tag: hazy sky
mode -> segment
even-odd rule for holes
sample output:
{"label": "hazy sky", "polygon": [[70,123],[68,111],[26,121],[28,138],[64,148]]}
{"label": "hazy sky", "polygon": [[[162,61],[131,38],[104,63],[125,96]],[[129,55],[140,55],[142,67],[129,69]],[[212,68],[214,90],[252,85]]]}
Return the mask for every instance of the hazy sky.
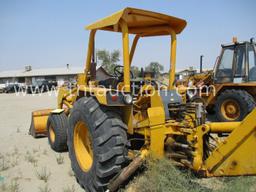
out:
{"label": "hazy sky", "polygon": [[[85,26],[101,18],[109,15],[127,6],[132,7],[147,9],[183,18],[188,22],[187,28],[178,37],[177,69],[181,69],[191,66],[198,67],[199,63],[199,57],[202,53],[205,57],[204,58],[205,67],[210,68],[214,65],[216,58],[220,51],[220,44],[231,42],[233,36],[237,36],[240,41],[248,40],[252,37],[256,37],[256,0],[139,0],[60,0],[0,0],[0,71],[4,70],[23,69],[25,65],[30,65],[34,68],[58,67],[65,66],[68,62],[72,66],[83,66],[85,60],[88,38],[88,31],[84,30]],[[169,69],[169,37],[156,37],[152,38],[146,38],[139,42],[137,51],[134,57],[133,65],[144,66],[148,64],[152,61],[158,61],[164,65],[166,71]],[[121,36],[116,34],[109,34],[106,32],[97,33],[96,48],[112,50],[121,48]]]}

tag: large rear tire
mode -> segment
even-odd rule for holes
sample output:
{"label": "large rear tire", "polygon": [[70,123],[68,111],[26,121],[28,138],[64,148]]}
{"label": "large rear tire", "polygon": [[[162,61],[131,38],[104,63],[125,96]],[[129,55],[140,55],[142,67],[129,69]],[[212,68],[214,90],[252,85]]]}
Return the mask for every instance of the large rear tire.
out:
{"label": "large rear tire", "polygon": [[253,97],[247,91],[243,90],[240,90],[230,89],[224,91],[217,97],[216,104],[216,109],[215,107],[216,114],[218,121],[222,122],[241,121],[256,107],[256,103]]}
{"label": "large rear tire", "polygon": [[128,153],[127,146],[127,133],[126,135],[127,126],[122,121],[119,115],[113,111],[106,112],[93,97],[85,97],[78,100],[74,105],[69,118],[70,126],[68,133],[68,145],[72,168],[76,176],[78,183],[89,192],[97,191],[98,192],[105,191],[110,180],[119,173],[122,168],[126,165],[127,153]]}
{"label": "large rear tire", "polygon": [[67,151],[67,135],[68,125],[69,127],[67,116],[66,117],[65,113],[57,114],[51,113],[48,119],[47,126],[48,140],[51,147],[55,152],[63,152]]}

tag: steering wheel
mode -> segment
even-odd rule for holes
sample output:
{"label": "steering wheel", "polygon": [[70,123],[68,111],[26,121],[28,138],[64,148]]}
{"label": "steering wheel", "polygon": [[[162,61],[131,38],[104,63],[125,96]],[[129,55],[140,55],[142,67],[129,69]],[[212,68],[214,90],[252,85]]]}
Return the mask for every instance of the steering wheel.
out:
{"label": "steering wheel", "polygon": [[[119,78],[117,79],[122,79],[124,74],[123,71],[124,66],[118,65],[114,67],[114,73],[115,77]],[[134,76],[131,70],[130,73],[130,77],[133,78],[134,78]]]}

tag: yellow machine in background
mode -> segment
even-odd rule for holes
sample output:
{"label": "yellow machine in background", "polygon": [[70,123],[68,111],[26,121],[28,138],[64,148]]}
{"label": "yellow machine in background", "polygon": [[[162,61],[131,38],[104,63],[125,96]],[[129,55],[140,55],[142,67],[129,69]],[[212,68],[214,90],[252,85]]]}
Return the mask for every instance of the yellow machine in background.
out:
{"label": "yellow machine in background", "polygon": [[[68,149],[72,168],[80,185],[88,191],[115,191],[126,180],[131,176],[142,163],[149,153],[159,158],[168,156],[175,165],[190,168],[196,173],[205,177],[216,176],[256,175],[256,161],[254,149],[256,122],[255,124],[256,109],[242,122],[220,123],[205,123],[205,112],[203,106],[199,103],[184,103],[181,97],[174,88],[176,57],[176,48],[177,40],[176,35],[182,32],[186,25],[186,20],[158,13],[132,8],[126,8],[114,14],[87,26],[90,33],[86,64],[84,74],[79,75],[77,86],[73,89],[61,88],[58,98],[58,110],[46,111],[41,119],[34,113],[31,132],[38,133],[44,123],[50,145],[56,151],[64,151]],[[143,40],[153,36],[170,36],[170,68],[168,89],[160,89],[148,79],[141,81],[138,92],[132,92],[133,80],[131,76],[130,68],[137,44],[139,39]],[[100,31],[120,32],[122,36],[123,54],[123,70],[115,68],[118,75],[111,80],[107,88],[103,88],[101,82],[95,81],[93,54],[94,50],[95,34]],[[225,133],[227,137],[219,138],[217,133]],[[130,36],[134,37],[130,48]],[[48,111],[48,122],[46,122],[45,115]]]}
{"label": "yellow machine in background", "polygon": [[215,113],[217,120],[221,122],[229,121],[241,121],[255,108],[256,104],[256,48],[253,38],[249,41],[242,42],[238,42],[235,37],[232,44],[222,45],[222,50],[220,56],[219,56],[213,71],[192,75],[182,81],[182,85],[190,89],[191,84],[196,93],[186,98],[190,101],[195,102],[203,102],[207,107],[207,111],[210,113]]}

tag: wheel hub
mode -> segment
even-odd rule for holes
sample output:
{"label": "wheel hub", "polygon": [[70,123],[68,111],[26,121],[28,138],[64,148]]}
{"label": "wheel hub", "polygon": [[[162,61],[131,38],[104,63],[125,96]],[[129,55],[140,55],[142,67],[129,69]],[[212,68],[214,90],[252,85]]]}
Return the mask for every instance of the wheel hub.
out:
{"label": "wheel hub", "polygon": [[84,172],[88,172],[91,168],[93,163],[93,152],[91,138],[88,128],[86,124],[82,122],[78,122],[75,127],[74,132],[74,149],[76,157],[77,160],[80,167]]}
{"label": "wheel hub", "polygon": [[238,103],[234,100],[226,100],[228,101],[224,101],[221,107],[221,112],[224,117],[228,120],[234,121],[235,120],[239,118],[240,114],[240,107]]}
{"label": "wheel hub", "polygon": [[237,108],[236,107],[232,105],[228,105],[227,108],[227,113],[233,115],[237,113]]}

